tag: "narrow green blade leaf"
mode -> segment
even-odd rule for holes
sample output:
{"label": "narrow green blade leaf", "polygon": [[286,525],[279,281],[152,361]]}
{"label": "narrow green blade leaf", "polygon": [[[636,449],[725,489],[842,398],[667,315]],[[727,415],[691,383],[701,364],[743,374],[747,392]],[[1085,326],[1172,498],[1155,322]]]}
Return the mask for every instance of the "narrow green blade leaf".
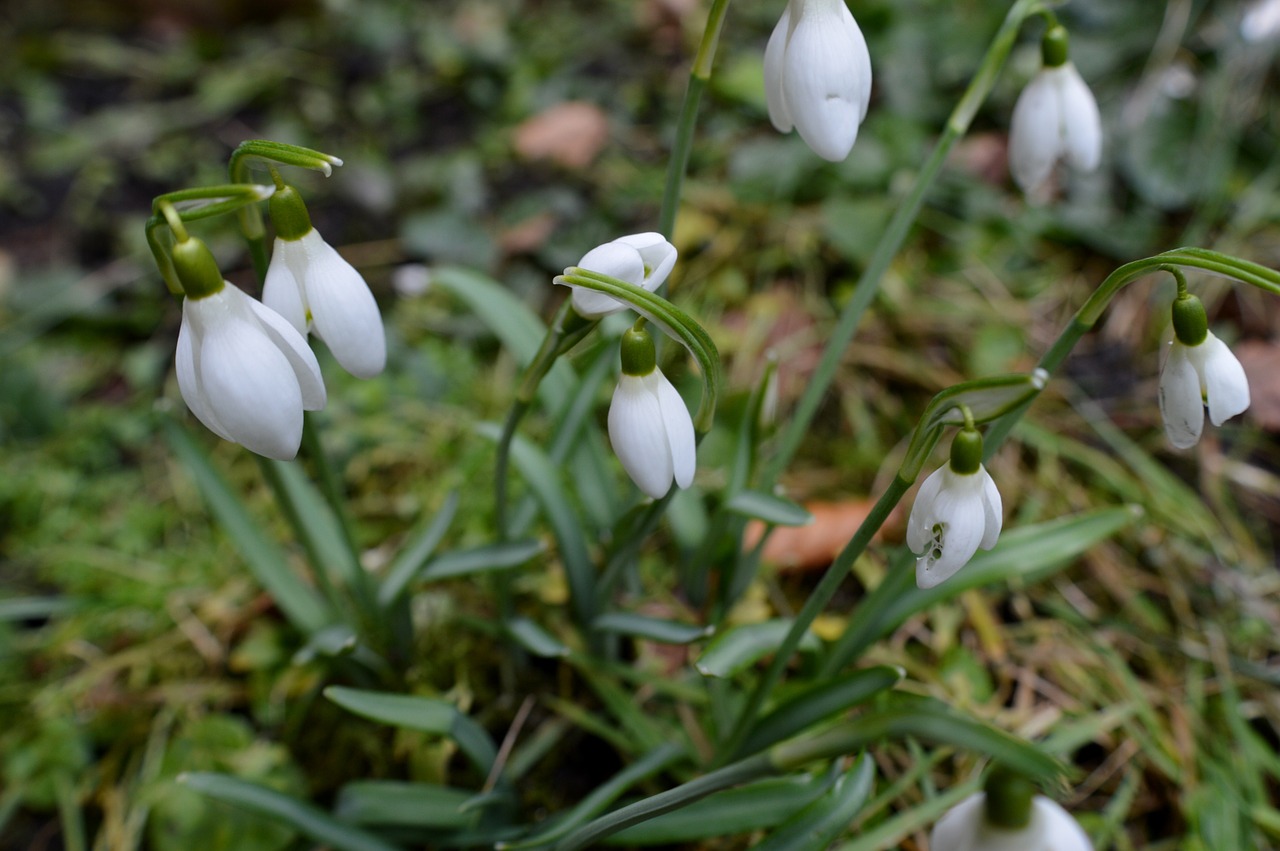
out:
{"label": "narrow green blade leaf", "polygon": [[833,680],[821,680],[780,704],[758,722],[747,737],[737,755],[739,757],[756,752],[800,733],[812,725],[848,709],[897,684],[906,673],[900,668],[889,666],[878,666],[872,668],[851,672]]}
{"label": "narrow green blade leaf", "polygon": [[[594,613],[594,585],[595,573],[588,554],[586,538],[574,509],[561,485],[558,470],[538,447],[517,435],[511,446],[513,460],[540,504],[555,535],[571,593],[575,615],[581,623],[588,623]],[[496,441],[501,435],[501,427],[491,423],[482,423],[477,428],[481,434]]]}
{"label": "narrow green blade leaf", "polygon": [[816,801],[797,813],[766,839],[753,847],[753,851],[825,851],[838,836],[849,828],[851,822],[865,804],[872,790],[876,764],[864,753],[847,773],[841,776],[832,789]]}
{"label": "narrow green blade leaf", "polygon": [[183,428],[165,417],[162,422],[170,447],[191,473],[211,512],[238,550],[254,577],[272,597],[290,622],[305,633],[313,633],[335,619],[321,596],[292,572],[282,551],[266,537],[238,497],[211,464],[203,451]]}
{"label": "narrow green blade leaf", "polygon": [[391,781],[356,781],[343,786],[338,796],[335,811],[338,818],[351,824],[452,830],[476,826],[478,812],[466,812],[460,808],[474,796],[474,792],[440,785]]}
{"label": "narrow green blade leaf", "polygon": [[400,851],[402,850],[356,827],[342,823],[308,803],[295,799],[267,787],[224,775],[200,772],[181,775],[178,779],[187,786],[208,796],[290,825],[317,842],[342,851]]}
{"label": "narrow green blade leaf", "polygon": [[684,749],[677,745],[669,743],[656,748],[627,767],[598,787],[578,804],[554,822],[553,826],[519,842],[499,844],[498,851],[515,851],[519,849],[541,847],[557,840],[600,812],[634,784],[660,771],[684,754]]}
{"label": "narrow green blade leaf", "polygon": [[74,599],[59,597],[16,597],[14,598],[0,599],[0,622],[13,622],[48,618],[71,611],[78,605]]}
{"label": "narrow green blade leaf", "polygon": [[[716,677],[730,677],[778,647],[791,627],[791,619],[779,619],[732,628],[713,639],[696,663],[697,670],[705,676]],[[818,638],[810,632],[806,632],[800,643],[800,650],[813,651],[819,648]]]}
{"label": "narrow green blade leaf", "polygon": [[687,644],[707,638],[714,633],[714,627],[683,623],[640,615],[620,612],[614,612],[600,616],[592,624],[593,628],[600,631],[622,634],[668,644]]}
{"label": "narrow green blade leaf", "polygon": [[488,774],[496,758],[496,749],[486,731],[447,701],[423,697],[362,690],[332,685],[324,690],[325,697],[353,713],[391,726],[442,735],[453,739],[482,773]]}
{"label": "narrow green blade leaf", "polygon": [[813,515],[800,505],[784,498],[756,491],[743,491],[734,495],[725,505],[725,510],[731,513],[779,526],[806,526],[813,522]]}
{"label": "narrow green blade leaf", "polygon": [[[499,283],[475,271],[456,267],[439,267],[432,270],[432,283],[446,289],[461,300],[495,335],[509,351],[513,353],[522,366],[531,362],[547,333],[547,327],[525,304]],[[572,391],[574,382],[571,367],[561,359],[540,382],[538,393],[545,405],[552,410],[560,408]]]}
{"label": "narrow green blade leaf", "polygon": [[510,619],[507,625],[509,634],[526,650],[536,656],[543,658],[560,658],[568,656],[570,652],[569,648],[539,625],[524,616],[517,616]]}
{"label": "narrow green blade leaf", "polygon": [[463,550],[458,550],[442,554],[427,564],[420,577],[424,581],[435,581],[462,576],[516,568],[546,551],[542,542],[535,539],[524,540],[490,544]]}
{"label": "narrow green blade leaf", "polygon": [[411,584],[430,558],[443,538],[456,514],[459,503],[459,493],[453,490],[447,497],[444,504],[425,527],[410,538],[410,542],[401,550],[389,570],[378,592],[378,603],[384,607],[388,606]]}
{"label": "narrow green blade leaf", "polygon": [[781,823],[814,802],[832,786],[832,778],[828,776],[768,778],[740,787],[717,793],[623,830],[604,840],[605,845],[654,845],[689,842],[712,837],[722,837],[772,827]]}
{"label": "narrow green blade leaf", "polygon": [[264,463],[273,468],[276,479],[284,490],[284,499],[288,501],[283,507],[299,539],[308,542],[307,550],[321,562],[312,566],[318,570],[323,570],[336,584],[355,590],[365,579],[357,555],[349,549],[347,542],[340,531],[339,521],[318,490],[307,477],[298,463],[264,459]]}

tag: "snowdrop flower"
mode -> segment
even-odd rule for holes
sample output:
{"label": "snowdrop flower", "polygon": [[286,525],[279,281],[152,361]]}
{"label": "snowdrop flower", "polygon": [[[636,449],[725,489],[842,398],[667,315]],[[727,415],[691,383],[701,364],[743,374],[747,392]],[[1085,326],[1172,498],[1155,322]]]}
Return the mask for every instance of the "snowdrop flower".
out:
{"label": "snowdrop flower", "polygon": [[923,589],[934,587],[955,574],[970,560],[980,547],[987,550],[995,547],[1002,525],[1002,501],[994,482],[982,465],[982,436],[969,424],[957,434],[952,445],[950,461],[927,478],[919,491],[908,521],[907,544],[918,557],[916,570],[917,586]]}
{"label": "snowdrop flower", "polygon": [[1207,404],[1210,421],[1216,426],[1247,409],[1250,403],[1250,393],[1245,373],[1239,361],[1225,344],[1208,330],[1204,307],[1197,297],[1184,293],[1175,300],[1173,307],[1174,339],[1161,372],[1159,388],[1159,403],[1167,439],[1175,448],[1184,449],[1196,445],[1203,429],[1204,409]]}
{"label": "snowdrop flower", "polygon": [[[616,278],[641,287],[652,293],[666,280],[677,259],[677,249],[659,233],[647,232],[622,237],[592,249],[576,264],[579,268]],[[605,294],[573,286],[571,299],[573,308],[584,319],[598,319],[629,307],[625,303]]]}
{"label": "snowdrop flower", "polygon": [[1083,830],[1070,814],[1055,802],[1044,796],[1035,796],[1031,803],[1030,819],[1025,826],[1017,828],[1002,827],[987,820],[984,806],[988,793],[980,792],[967,798],[949,811],[937,822],[930,836],[930,851],[1092,851],[1092,844]]}
{"label": "snowdrop flower", "polygon": [[1014,107],[1009,135],[1009,161],[1012,175],[1024,192],[1032,192],[1048,179],[1056,162],[1062,158],[1076,169],[1087,172],[1095,169],[1100,162],[1102,139],[1101,119],[1095,98],[1073,64],[1067,58],[1067,33],[1061,26],[1054,26],[1046,34],[1042,43],[1044,67],[1022,92]]}
{"label": "snowdrop flower", "polygon": [[190,237],[174,246],[174,266],[186,292],[177,346],[176,367],[179,388],[188,407],[203,424],[220,436],[267,457],[285,460],[295,457],[301,440],[304,410],[323,409],[327,397],[317,361],[301,335],[276,312],[223,281],[210,252],[200,241]]}
{"label": "snowdrop flower", "polygon": [[300,197],[292,187],[284,186],[276,190],[269,203],[271,215],[277,234],[263,289],[263,302],[281,315],[302,335],[312,329],[325,343],[343,368],[359,378],[372,378],[383,370],[386,358],[385,334],[375,299],[363,278],[337,251],[324,241],[313,227]]}
{"label": "snowdrop flower", "polygon": [[633,328],[624,334],[621,346],[622,372],[608,413],[608,432],[613,449],[628,474],[642,492],[655,499],[665,496],[674,481],[679,488],[686,488],[693,481],[696,465],[696,445],[692,419],[679,393],[656,366],[654,343],[647,330]]}
{"label": "snowdrop flower", "polygon": [[1247,41],[1258,42],[1270,39],[1280,33],[1280,0],[1256,0],[1245,13],[1242,19],[1240,29],[1242,37]]}
{"label": "snowdrop flower", "polygon": [[1035,794],[1035,789],[1029,781],[997,765],[987,776],[985,791],[972,795],[950,810],[938,821],[931,833],[929,846],[932,851],[1092,851],[1093,846],[1082,828],[1059,804],[1044,796]]}
{"label": "snowdrop flower", "polygon": [[764,66],[767,107],[772,124],[780,132],[787,133],[794,127],[808,146],[822,158],[835,162],[845,160],[855,142],[858,130],[867,113],[872,85],[872,70],[866,42],[844,0],[790,0],[766,47]]}

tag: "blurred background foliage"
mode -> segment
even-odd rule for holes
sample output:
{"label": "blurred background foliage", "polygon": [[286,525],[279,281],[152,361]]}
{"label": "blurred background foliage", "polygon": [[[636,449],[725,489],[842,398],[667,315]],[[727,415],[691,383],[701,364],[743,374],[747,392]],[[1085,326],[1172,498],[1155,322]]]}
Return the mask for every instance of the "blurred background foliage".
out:
{"label": "blurred background foliage", "polygon": [[[331,151],[347,161],[330,179],[297,174],[318,228],[364,272],[385,310],[392,358],[385,376],[358,384],[324,360],[331,401],[326,416],[372,570],[413,522],[461,489],[459,543],[488,529],[492,448],[472,427],[503,412],[516,370],[481,324],[429,283],[431,266],[457,263],[493,275],[543,313],[561,301],[549,278],[598,242],[654,225],[674,118],[706,9],[700,0],[188,0],[8,0],[0,10],[0,682],[0,848],[74,848],[77,832],[104,848],[272,850],[299,846],[289,831],[211,803],[171,782],[183,770],[222,770],[328,803],[340,783],[360,776],[440,780],[457,767],[447,746],[357,723],[317,697],[324,677],[247,574],[158,432],[161,417],[187,418],[170,372],[179,312],[153,270],[141,234],[154,194],[224,180],[227,154],[244,138],[271,138]],[[1078,770],[1071,806],[1105,848],[1260,849],[1277,841],[1280,614],[1274,538],[1280,509],[1276,305],[1208,279],[1193,282],[1250,369],[1255,410],[1206,438],[1194,455],[1170,453],[1160,431],[1154,382],[1171,287],[1143,284],[1122,295],[994,465],[1013,526],[1108,504],[1140,505],[1144,519],[1048,583],[968,594],[911,621],[869,658],[906,666],[916,687],[1024,736],[1061,735]],[[951,381],[1030,366],[1083,297],[1116,264],[1182,244],[1199,244],[1280,266],[1275,43],[1243,43],[1236,1],[1075,0],[1063,8],[1077,64],[1098,95],[1108,133],[1103,169],[1053,187],[1053,204],[1028,204],[1006,178],[1004,133],[1014,97],[1039,64],[1032,26],[922,214],[785,485],[792,497],[855,509],[876,489],[928,396]],[[781,355],[782,417],[812,368],[831,321],[1007,9],[989,0],[858,0],[852,8],[869,41],[876,77],[872,113],[849,160],[832,166],[767,126],[760,57],[783,0],[733,4],[696,143],[675,241],[683,253],[672,292],[707,323],[726,357],[730,414],[757,377],[766,349]],[[500,736],[516,711],[500,658],[468,623],[487,617],[484,597],[460,583],[415,598],[422,653],[405,680],[456,701]],[[606,739],[581,732],[573,753],[536,776],[528,807],[558,809],[617,768]],[[920,780],[919,753],[905,747],[877,753],[882,776],[909,776],[899,807],[970,774],[972,758],[944,754]],[[260,515],[282,531],[247,453],[205,435],[216,459]],[[802,569],[767,574],[751,595],[759,611],[787,613],[811,581]],[[201,226],[231,280],[253,291],[246,255],[231,222]],[[553,573],[526,573],[522,592],[552,620],[563,597]],[[906,820],[880,846],[923,847],[922,825]],[[850,596],[874,582],[885,566],[873,558],[859,565]],[[715,435],[700,457],[703,476],[718,477]],[[652,604],[679,607],[654,570]]]}

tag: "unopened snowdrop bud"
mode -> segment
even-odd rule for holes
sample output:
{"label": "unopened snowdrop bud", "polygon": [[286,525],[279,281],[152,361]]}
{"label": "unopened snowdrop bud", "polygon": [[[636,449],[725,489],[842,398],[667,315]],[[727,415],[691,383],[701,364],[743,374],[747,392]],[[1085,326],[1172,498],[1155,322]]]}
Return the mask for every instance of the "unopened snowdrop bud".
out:
{"label": "unopened snowdrop bud", "polygon": [[368,378],[378,375],[385,367],[386,347],[383,325],[375,299],[363,278],[339,253],[323,240],[313,227],[301,198],[292,186],[283,186],[274,193],[269,203],[271,218],[277,234],[263,292],[263,303],[283,316],[301,335],[313,330],[326,344],[342,367],[357,377]]}
{"label": "unopened snowdrop bud", "polygon": [[[669,275],[677,258],[677,249],[659,233],[648,232],[621,237],[592,249],[576,264],[579,268],[616,278],[641,287],[650,292],[656,291]],[[574,286],[571,298],[573,310],[586,319],[598,319],[625,309],[626,304],[608,295]]]}
{"label": "unopened snowdrop bud", "polygon": [[1197,444],[1203,430],[1204,410],[1207,405],[1211,422],[1216,426],[1246,410],[1251,402],[1246,375],[1239,361],[1225,344],[1208,330],[1204,306],[1196,296],[1183,293],[1174,302],[1172,315],[1175,334],[1160,376],[1159,402],[1166,435],[1172,445],[1180,450]]}
{"label": "unopened snowdrop bud", "polygon": [[647,330],[630,329],[622,338],[621,350],[622,372],[608,413],[608,432],[613,449],[628,474],[642,492],[655,499],[665,496],[674,481],[679,488],[686,488],[692,483],[696,467],[696,445],[692,419],[679,393],[656,366],[654,342]]}
{"label": "unopened snowdrop bud", "polygon": [[1002,501],[994,482],[981,463],[983,446],[981,434],[970,425],[962,429],[953,440],[950,462],[932,473],[920,488],[908,521],[907,542],[912,551],[918,555],[916,574],[918,587],[925,589],[936,586],[958,572],[980,548],[988,550],[996,545],[1002,525]]}
{"label": "unopened snowdrop bud", "polygon": [[1043,68],[1021,93],[1014,107],[1009,135],[1009,161],[1012,175],[1024,192],[1032,192],[1048,180],[1056,162],[1062,159],[1078,170],[1087,172],[1096,169],[1101,159],[1102,134],[1100,113],[1094,96],[1068,57],[1068,37],[1065,29],[1055,25],[1045,34],[1042,44]]}
{"label": "unopened snowdrop bud", "polygon": [[1060,805],[1045,796],[1037,795],[1031,783],[1024,778],[996,767],[988,776],[984,791],[972,795],[950,810],[938,821],[930,835],[930,851],[1092,851],[1093,846],[1082,828]]}
{"label": "unopened snowdrop bud", "polygon": [[795,128],[804,141],[817,155],[832,162],[845,160],[856,140],[859,127],[867,114],[872,84],[872,69],[865,39],[844,0],[790,0],[766,47],[764,66],[767,105],[772,124],[783,134]]}
{"label": "unopened snowdrop bud", "polygon": [[223,281],[213,258],[203,243],[191,236],[173,246],[174,267],[186,293],[176,352],[176,369],[180,391],[191,412],[210,430],[259,454],[287,461],[295,456],[301,440],[304,411],[324,408],[326,395],[318,363],[301,335],[274,311]]}

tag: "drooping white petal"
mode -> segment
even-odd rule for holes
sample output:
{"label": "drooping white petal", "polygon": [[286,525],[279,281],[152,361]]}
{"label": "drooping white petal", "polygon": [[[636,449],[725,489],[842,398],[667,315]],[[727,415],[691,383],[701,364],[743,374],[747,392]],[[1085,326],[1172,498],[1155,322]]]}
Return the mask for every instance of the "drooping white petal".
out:
{"label": "drooping white petal", "polygon": [[341,366],[354,376],[370,379],[382,372],[386,359],[386,345],[381,316],[371,291],[358,271],[312,229],[298,241],[308,254],[304,289],[315,332],[328,346]]}
{"label": "drooping white petal", "polygon": [[974,555],[984,537],[986,520],[981,479],[976,475],[957,475],[944,466],[944,483],[933,503],[933,512],[936,541],[917,561],[917,586],[923,588],[934,587],[958,572]]}
{"label": "drooping white petal", "polygon": [[1161,372],[1159,386],[1159,405],[1167,438],[1174,447],[1181,449],[1189,448],[1198,442],[1203,428],[1204,412],[1200,380],[1195,368],[1187,354],[1187,347],[1175,340],[1170,345],[1169,353]]}
{"label": "drooping white petal", "polygon": [[945,814],[935,825],[930,835],[930,851],[1093,851],[1086,833],[1064,809],[1047,797],[1038,795],[1033,798],[1028,824],[1021,828],[1002,828],[987,823],[985,811],[986,793],[980,792],[968,797]]}
{"label": "drooping white petal", "polygon": [[1201,350],[1201,379],[1210,419],[1215,426],[1219,426],[1228,419],[1245,411],[1250,405],[1250,394],[1247,378],[1242,365],[1226,344],[1210,332],[1203,343],[1195,348]]}
{"label": "drooping white petal", "polygon": [[985,793],[979,792],[968,797],[946,812],[935,824],[930,834],[929,851],[973,851],[972,842],[976,824],[983,816]]}
{"label": "drooping white petal", "polygon": [[1101,119],[1096,100],[1091,91],[1073,64],[1069,62],[1056,69],[1061,108],[1062,153],[1067,162],[1076,169],[1087,172],[1096,169],[1101,159],[1102,139]]}
{"label": "drooping white petal", "polygon": [[1032,802],[1036,816],[1044,821],[1045,851],[1093,851],[1092,842],[1078,823],[1064,808],[1048,797],[1037,795]]}
{"label": "drooping white petal", "polygon": [[[587,253],[576,265],[581,268],[626,281],[641,286],[645,278],[644,260],[634,247],[615,241],[598,246]],[[624,303],[610,296],[580,287],[572,287],[572,308],[584,318],[595,319],[626,309]]]}
{"label": "drooping white petal", "polygon": [[285,460],[295,457],[300,442],[303,421],[301,392],[291,363],[252,317],[229,315],[205,324],[199,379],[207,400],[230,437],[250,450],[269,457]]}
{"label": "drooping white petal", "polygon": [[791,6],[789,2],[767,43],[764,58],[764,73],[767,105],[770,121],[779,132],[786,133],[790,132],[794,125],[787,107],[783,86],[784,58],[790,33]]}
{"label": "drooping white petal", "polygon": [[782,61],[784,94],[787,108],[798,133],[815,153],[830,161],[840,161],[846,158],[856,140],[858,129],[865,114],[864,89],[869,93],[869,80],[863,80],[869,65],[869,56],[861,33],[844,3],[808,0],[793,23]]}
{"label": "drooping white petal", "polygon": [[623,374],[614,393],[608,416],[608,429],[612,448],[628,474],[642,492],[655,499],[662,498],[670,488],[673,478],[672,458],[658,396],[649,390],[642,378]]}
{"label": "drooping white petal", "polygon": [[677,258],[677,249],[661,234],[654,231],[619,237],[615,242],[632,247],[640,254],[645,270],[641,285],[645,289],[653,293],[665,281],[673,268]]}
{"label": "drooping white petal", "polygon": [[287,241],[276,237],[264,284],[262,298],[262,303],[280,315],[302,335],[307,334],[309,323],[303,288],[306,265],[306,251],[299,241]]}
{"label": "drooping white petal", "polygon": [[936,521],[933,511],[933,504],[944,482],[943,476],[944,468],[939,468],[929,475],[918,491],[908,522],[906,537],[908,545],[912,552],[918,555],[923,554],[928,546],[932,544],[933,537],[932,528]]}
{"label": "drooping white petal", "polygon": [[206,399],[199,376],[199,350],[202,340],[202,334],[192,321],[187,306],[189,299],[184,304],[176,352],[175,363],[178,383],[181,394],[188,407],[201,423],[223,439],[235,441],[218,420],[216,414]]}
{"label": "drooping white petal", "polygon": [[1033,78],[1020,94],[1012,112],[1008,143],[1009,166],[1015,180],[1024,192],[1031,192],[1047,180],[1059,155],[1061,142],[1060,102],[1053,78],[1043,71]]}
{"label": "drooping white petal", "polygon": [[317,359],[306,343],[305,338],[278,314],[265,305],[241,293],[248,309],[259,323],[264,334],[279,349],[289,362],[299,386],[303,409],[308,410],[319,410],[324,408],[327,402],[327,394]]}
{"label": "drooping white petal", "polygon": [[1002,528],[1003,514],[1002,499],[993,479],[984,467],[979,472],[983,486],[983,500],[985,523],[984,533],[979,545],[981,549],[990,550],[995,546]]}
{"label": "drooping white petal", "polygon": [[681,488],[686,488],[692,483],[696,470],[696,440],[691,416],[680,394],[660,370],[656,370],[644,379],[647,387],[658,399],[662,421],[669,448],[675,484]]}

